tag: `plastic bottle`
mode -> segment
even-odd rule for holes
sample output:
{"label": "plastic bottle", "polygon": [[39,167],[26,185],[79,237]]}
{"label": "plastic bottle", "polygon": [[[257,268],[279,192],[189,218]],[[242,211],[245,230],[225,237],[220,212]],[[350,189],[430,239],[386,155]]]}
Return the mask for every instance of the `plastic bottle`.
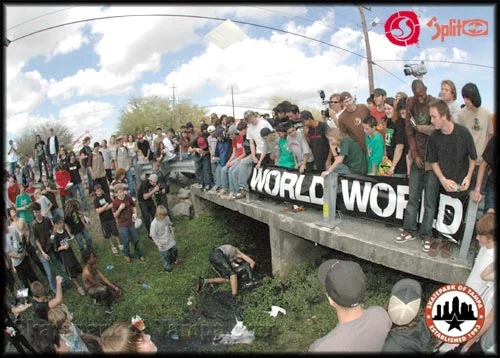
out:
{"label": "plastic bottle", "polygon": [[113,269],[115,267],[112,265],[108,265],[104,268],[108,271],[109,271]]}

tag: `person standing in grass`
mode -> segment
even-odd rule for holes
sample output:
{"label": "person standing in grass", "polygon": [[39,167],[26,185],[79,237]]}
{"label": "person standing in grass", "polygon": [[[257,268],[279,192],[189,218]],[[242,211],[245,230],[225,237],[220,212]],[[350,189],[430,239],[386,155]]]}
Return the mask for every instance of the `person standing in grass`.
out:
{"label": "person standing in grass", "polygon": [[68,232],[64,229],[63,218],[60,216],[56,215],[53,220],[54,224],[54,233],[51,237],[51,240],[54,246],[54,251],[66,269],[69,274],[70,279],[74,284],[80,295],[85,296],[85,291],[79,284],[77,280],[78,276],[82,273],[82,269],[73,251],[71,244],[71,238]]}
{"label": "person standing in grass", "polygon": [[135,203],[129,195],[125,195],[124,188],[121,186],[117,186],[115,190],[116,197],[113,201],[113,209],[112,207],[113,214],[116,220],[120,237],[123,247],[123,252],[125,256],[125,260],[127,263],[131,263],[131,257],[129,251],[129,242],[131,239],[134,245],[135,256],[142,261],[145,261],[140,249],[139,236],[134,223],[137,216],[137,209]]}
{"label": "person standing in grass", "polygon": [[156,215],[152,222],[149,234],[155,244],[159,249],[164,269],[168,272],[172,272],[172,265],[177,264],[177,250],[173,224],[167,214],[167,210],[163,205],[159,205],[156,210]]}
{"label": "person standing in grass", "polygon": [[92,248],[92,239],[88,230],[84,222],[85,218],[84,214],[81,210],[80,202],[76,199],[71,199],[66,202],[64,213],[65,228],[69,232],[76,238],[79,249],[82,253],[84,249],[83,238],[85,238],[86,249]]}
{"label": "person standing in grass", "polygon": [[[113,204],[109,194],[104,192],[100,184],[96,183],[94,187],[95,192],[94,205],[96,212],[99,216],[100,223],[102,232],[105,239],[109,241],[110,250],[116,257],[118,254],[118,247],[123,251],[123,247],[120,243],[119,234],[115,219],[112,212]],[[111,237],[112,236],[115,238],[117,246],[114,246]]]}

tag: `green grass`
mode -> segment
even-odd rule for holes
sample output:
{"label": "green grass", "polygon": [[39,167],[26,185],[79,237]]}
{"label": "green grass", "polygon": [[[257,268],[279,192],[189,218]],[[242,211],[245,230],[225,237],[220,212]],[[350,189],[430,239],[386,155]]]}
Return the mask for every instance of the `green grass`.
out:
{"label": "green grass", "polygon": [[[140,244],[146,261],[133,260],[131,264],[126,263],[122,256],[114,257],[103,239],[96,213],[91,213],[92,225],[91,232],[102,272],[113,282],[120,286],[123,292],[122,298],[113,307],[114,315],[107,315],[99,304],[94,305],[88,296],[82,297],[73,287],[64,292],[64,300],[73,314],[73,322],[85,332],[98,335],[115,321],[129,321],[135,315],[142,316],[150,332],[166,334],[171,327],[188,320],[191,316],[186,303],[189,296],[195,295],[194,284],[198,276],[213,277],[207,257],[214,247],[227,243],[232,244],[248,253],[263,245],[269,245],[269,236],[265,225],[223,208],[213,207],[218,210],[205,211],[199,218],[174,220],[179,262],[171,274],[164,272],[158,250],[146,235],[145,228],[140,228]],[[250,345],[243,344],[230,346],[229,350],[233,352],[259,353],[268,352],[305,352],[313,341],[329,332],[338,322],[333,308],[329,306],[323,290],[318,281],[316,267],[311,263],[295,267],[286,277],[266,277],[261,284],[248,292],[242,293],[238,304],[247,328],[255,332],[256,340]],[[344,254],[332,251],[332,256],[359,261],[367,277],[368,286],[364,306],[385,305],[393,285],[399,279],[412,276]],[[424,289],[423,297],[427,297],[440,284],[428,280],[412,277],[420,281]],[[288,314],[272,317],[267,313],[273,304],[285,308]],[[219,285],[215,289],[230,292],[230,285]],[[258,265],[269,258],[254,257]],[[106,264],[115,266],[110,272],[105,270]],[[28,311],[24,317],[28,318],[34,314]],[[151,289],[144,289],[143,283],[150,285]],[[78,251],[74,246],[75,254],[80,258]]]}

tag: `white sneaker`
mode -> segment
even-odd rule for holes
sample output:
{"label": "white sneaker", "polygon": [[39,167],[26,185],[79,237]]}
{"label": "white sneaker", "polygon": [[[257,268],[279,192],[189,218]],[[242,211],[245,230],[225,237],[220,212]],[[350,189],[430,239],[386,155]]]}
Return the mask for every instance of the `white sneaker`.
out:
{"label": "white sneaker", "polygon": [[81,296],[85,296],[86,294],[83,288],[84,287],[78,287],[78,289],[77,289],[79,293]]}

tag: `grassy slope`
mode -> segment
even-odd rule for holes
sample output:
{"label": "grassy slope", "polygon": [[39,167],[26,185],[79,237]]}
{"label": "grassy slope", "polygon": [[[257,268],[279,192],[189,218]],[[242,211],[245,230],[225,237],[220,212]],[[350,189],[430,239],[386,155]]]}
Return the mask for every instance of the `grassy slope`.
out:
{"label": "grassy slope", "polygon": [[[207,258],[213,248],[224,243],[229,243],[239,247],[245,252],[252,252],[253,247],[268,243],[252,222],[223,208],[217,211],[207,212],[191,220],[178,218],[174,221],[180,262],[169,275],[163,270],[158,250],[148,238],[144,228],[140,228],[141,246],[146,262],[133,260],[131,264],[126,263],[121,256],[114,258],[103,239],[96,214],[91,212],[92,225],[91,232],[95,244],[101,269],[108,278],[123,289],[122,299],[114,305],[114,315],[106,315],[100,305],[94,305],[89,297],[81,297],[73,287],[65,291],[64,300],[73,314],[73,322],[85,332],[97,334],[116,321],[128,321],[136,314],[145,319],[146,325],[151,331],[167,333],[170,325],[181,322],[186,316],[188,297],[194,294],[194,283],[197,276],[213,276]],[[242,308],[245,326],[255,331],[256,339],[252,345],[233,345],[230,350],[237,352],[304,352],[312,342],[332,329],[338,321],[333,310],[328,304],[317,278],[313,263],[296,267],[287,277],[279,278],[267,277],[262,284],[243,295],[239,303]],[[393,284],[408,275],[364,261],[359,261],[367,275],[368,287],[364,305],[384,305]],[[287,309],[287,316],[270,317],[267,313],[273,304]],[[425,298],[438,286],[435,282],[421,280]],[[357,260],[353,257],[335,252],[333,256]],[[229,285],[221,285],[217,289],[230,291]],[[115,266],[110,272],[105,270],[106,264]],[[150,285],[152,289],[144,289],[142,282]],[[26,318],[33,314],[29,311]],[[80,257],[75,246],[75,253]]]}

